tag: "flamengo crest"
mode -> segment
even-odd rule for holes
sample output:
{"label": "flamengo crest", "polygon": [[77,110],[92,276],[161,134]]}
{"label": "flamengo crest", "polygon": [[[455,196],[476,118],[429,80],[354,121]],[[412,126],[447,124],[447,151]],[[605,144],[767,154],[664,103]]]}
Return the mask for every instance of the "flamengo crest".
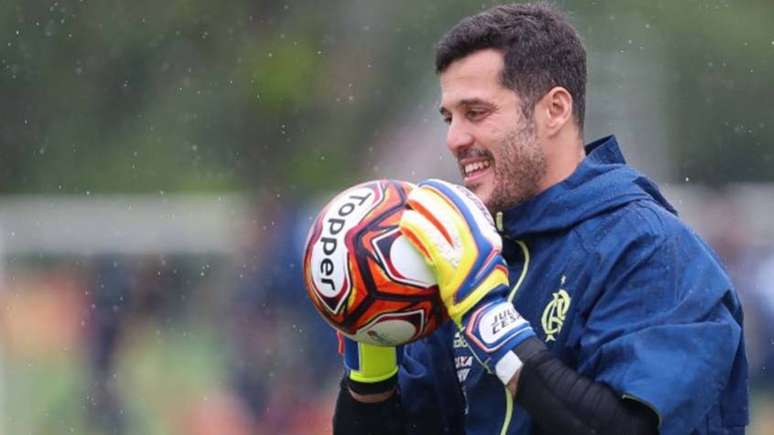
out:
{"label": "flamengo crest", "polygon": [[[561,288],[552,294],[552,300],[546,306],[543,312],[541,319],[542,326],[546,336],[545,341],[547,342],[556,340],[555,336],[560,333],[567,313],[571,303],[571,298],[567,291]],[[566,280],[566,276],[562,276],[560,285],[564,286]]]}

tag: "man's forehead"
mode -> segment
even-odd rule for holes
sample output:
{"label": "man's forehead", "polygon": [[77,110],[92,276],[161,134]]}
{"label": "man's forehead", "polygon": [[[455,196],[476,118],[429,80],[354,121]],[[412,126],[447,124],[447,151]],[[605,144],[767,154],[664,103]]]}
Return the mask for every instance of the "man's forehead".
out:
{"label": "man's forehead", "polygon": [[503,63],[502,55],[498,50],[488,49],[473,53],[452,63],[440,76],[441,94],[441,106],[446,108],[478,100],[487,101],[497,97],[498,93],[509,90],[502,85],[501,78]]}
{"label": "man's forehead", "polygon": [[446,83],[460,81],[467,81],[471,82],[483,80],[498,79],[502,72],[504,64],[502,54],[498,51],[491,49],[486,49],[475,52],[451,63],[447,68],[440,76],[442,87]]}

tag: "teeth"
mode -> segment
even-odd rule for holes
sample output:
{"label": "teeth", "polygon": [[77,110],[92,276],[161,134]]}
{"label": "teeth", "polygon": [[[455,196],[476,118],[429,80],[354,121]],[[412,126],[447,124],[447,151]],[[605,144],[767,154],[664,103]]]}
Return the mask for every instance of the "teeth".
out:
{"label": "teeth", "polygon": [[466,176],[471,174],[476,171],[485,169],[490,166],[490,162],[488,161],[479,161],[471,163],[464,165],[464,172]]}

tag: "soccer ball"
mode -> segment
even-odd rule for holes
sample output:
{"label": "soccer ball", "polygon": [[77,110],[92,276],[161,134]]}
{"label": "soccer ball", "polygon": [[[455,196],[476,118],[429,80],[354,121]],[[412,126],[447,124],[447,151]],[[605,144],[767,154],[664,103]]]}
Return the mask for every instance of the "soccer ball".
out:
{"label": "soccer ball", "polygon": [[325,206],[315,220],[309,232],[304,255],[304,275],[308,295],[325,320],[348,337],[360,342],[384,346],[395,346],[416,340],[431,333],[446,319],[434,276],[420,254],[401,233],[398,226],[407,196],[414,186],[407,182],[392,180],[378,180],[359,184],[340,193]]}

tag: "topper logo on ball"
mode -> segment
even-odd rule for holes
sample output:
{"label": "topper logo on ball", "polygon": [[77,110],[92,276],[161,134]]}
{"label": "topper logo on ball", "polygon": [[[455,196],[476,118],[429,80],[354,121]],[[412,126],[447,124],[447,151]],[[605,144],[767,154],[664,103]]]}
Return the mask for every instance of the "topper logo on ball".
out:
{"label": "topper logo on ball", "polygon": [[347,250],[345,241],[348,231],[354,227],[381,201],[382,193],[378,182],[372,185],[362,186],[342,193],[329,207],[321,220],[322,227],[320,237],[314,246],[312,254],[313,280],[315,290],[324,306],[333,314],[337,314],[341,309],[351,290],[351,282],[347,265]]}

